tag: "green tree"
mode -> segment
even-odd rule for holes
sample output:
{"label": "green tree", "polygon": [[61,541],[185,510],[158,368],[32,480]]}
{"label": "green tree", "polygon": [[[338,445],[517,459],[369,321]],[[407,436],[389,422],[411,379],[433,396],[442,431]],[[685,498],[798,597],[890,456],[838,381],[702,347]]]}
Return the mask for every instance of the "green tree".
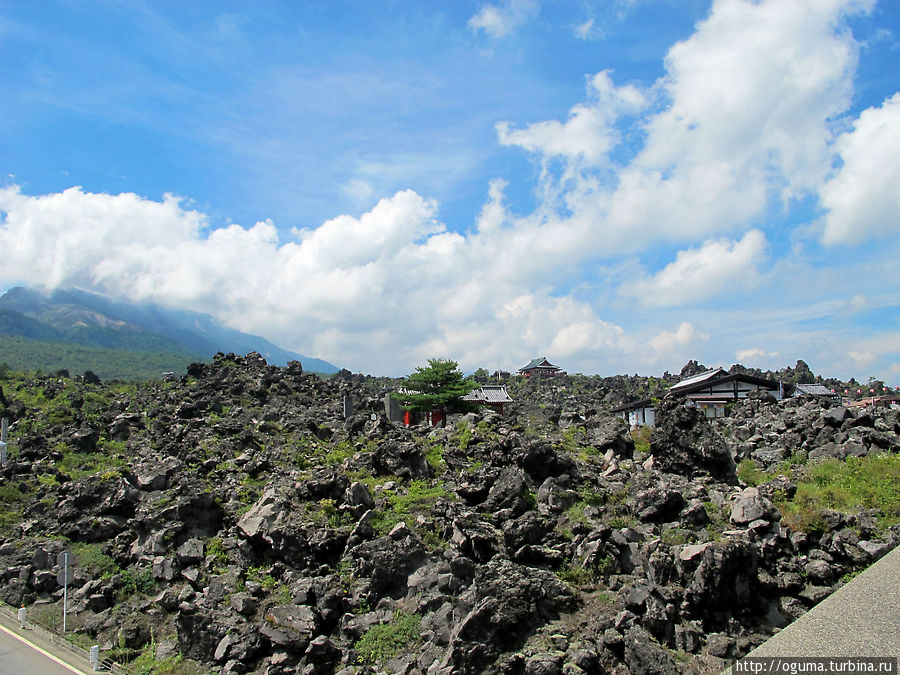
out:
{"label": "green tree", "polygon": [[478,386],[474,381],[465,377],[458,367],[457,362],[447,359],[429,359],[427,367],[417,367],[415,372],[401,382],[402,389],[391,396],[400,401],[405,409],[422,412],[430,412],[438,408],[444,415],[448,411],[467,411],[477,407],[461,399]]}

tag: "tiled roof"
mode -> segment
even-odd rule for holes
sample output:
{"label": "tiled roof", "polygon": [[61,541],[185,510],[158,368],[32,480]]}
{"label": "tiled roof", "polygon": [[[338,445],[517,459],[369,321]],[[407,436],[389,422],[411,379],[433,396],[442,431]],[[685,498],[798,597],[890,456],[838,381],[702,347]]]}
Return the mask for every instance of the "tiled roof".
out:
{"label": "tiled roof", "polygon": [[833,392],[822,384],[807,384],[799,383],[795,385],[795,394],[804,394],[816,396],[832,396]]}
{"label": "tiled roof", "polygon": [[520,371],[524,371],[534,369],[540,367],[550,368],[554,369],[558,369],[558,367],[554,366],[547,361],[546,357],[539,357],[534,359],[527,365],[520,369]]}
{"label": "tiled roof", "polygon": [[473,402],[492,404],[512,402],[512,398],[509,395],[505,386],[491,385],[485,385],[471,392],[462,398],[463,400]]}

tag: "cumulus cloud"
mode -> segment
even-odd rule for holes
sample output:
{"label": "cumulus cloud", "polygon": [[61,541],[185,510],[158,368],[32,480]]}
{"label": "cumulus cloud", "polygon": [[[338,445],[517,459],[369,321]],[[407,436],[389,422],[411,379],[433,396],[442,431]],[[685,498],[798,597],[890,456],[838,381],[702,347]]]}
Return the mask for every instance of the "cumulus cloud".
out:
{"label": "cumulus cloud", "polygon": [[779,356],[777,352],[770,352],[756,346],[755,348],[742,349],[736,351],[735,355],[738,362],[744,362],[755,363],[763,359]]}
{"label": "cumulus cloud", "polygon": [[825,217],[822,241],[826,246],[856,244],[866,240],[896,235],[900,230],[900,164],[897,160],[900,155],[900,93],[896,93],[877,108],[869,108],[862,113],[852,129],[837,140],[836,148],[842,164],[821,190],[821,202],[829,210]]}
{"label": "cumulus cloud", "polygon": [[571,108],[568,119],[537,122],[519,130],[498,124],[499,142],[522,147],[545,161],[556,158],[565,162],[559,175],[544,171],[541,191],[546,207],[570,228],[580,230],[579,249],[611,254],[644,249],[660,241],[688,241],[743,229],[762,219],[774,203],[786,204],[817,192],[831,169],[833,122],[850,107],[858,46],[843,25],[848,15],[865,10],[873,3],[853,0],[787,4],[778,0],[719,0],[689,38],[671,47],[665,59],[666,74],[650,87],[616,87],[609,73],[601,73],[590,83],[588,101]]}
{"label": "cumulus cloud", "polygon": [[469,19],[468,24],[471,29],[476,31],[481,30],[495,38],[500,38],[509,35],[516,29],[538,13],[540,4],[534,0],[507,0],[501,3],[483,5],[476,14]]}
{"label": "cumulus cloud", "polygon": [[525,258],[507,266],[493,263],[507,245],[501,183],[496,183],[481,219],[481,230],[467,237],[446,230],[437,218],[437,203],[408,190],[382,200],[362,216],[339,215],[314,229],[294,230],[290,240],[283,241],[273,223],[265,221],[246,228],[236,225],[210,230],[205,216],[171,195],[158,202],[130,194],[91,194],[76,187],[54,195],[27,196],[15,188],[0,189],[0,248],[5,252],[0,284],[24,283],[49,287],[77,286],[118,297],[211,313],[235,328],[261,333],[286,347],[371,372],[400,373],[436,354],[455,358],[467,366],[518,367],[538,353],[557,353],[575,367],[594,372],[636,348],[622,328],[600,318],[589,304],[566,297],[554,297],[550,285],[534,291],[523,279]]}
{"label": "cumulus cloud", "polygon": [[529,151],[552,157],[561,157],[573,160],[582,160],[591,166],[602,162],[620,138],[613,124],[619,116],[625,113],[638,111],[646,105],[645,93],[633,85],[618,87],[613,83],[609,71],[603,71],[589,78],[587,89],[594,100],[591,104],[576,105],[570,111],[568,120],[564,122],[553,120],[534,123],[521,130],[511,130],[508,122],[502,122],[497,125],[499,141],[502,145],[513,145],[521,147]]}
{"label": "cumulus cloud", "polygon": [[682,322],[675,331],[663,331],[651,339],[649,343],[659,357],[667,357],[671,362],[671,357],[675,354],[690,354],[690,350],[699,344],[709,340],[709,335],[699,331],[690,322]]}
{"label": "cumulus cloud", "polygon": [[749,289],[761,280],[758,268],[766,257],[766,237],[760,230],[750,230],[740,241],[730,241],[726,239],[708,241],[698,248],[678,252],[676,259],[653,276],[621,285],[620,292],[625,296],[638,298],[642,304],[649,307],[676,306],[697,303],[726,292]]}

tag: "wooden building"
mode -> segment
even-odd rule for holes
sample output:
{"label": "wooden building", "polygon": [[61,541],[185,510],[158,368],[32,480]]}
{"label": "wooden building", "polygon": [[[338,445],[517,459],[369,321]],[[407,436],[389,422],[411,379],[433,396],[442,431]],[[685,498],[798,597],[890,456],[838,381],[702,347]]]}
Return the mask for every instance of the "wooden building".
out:
{"label": "wooden building", "polygon": [[[721,368],[716,368],[685,379],[670,388],[668,396],[682,397],[702,411],[706,417],[713,419],[725,416],[727,405],[745,397],[752,391],[765,391],[780,401],[783,393],[781,385],[775,381],[739,373],[731,374]],[[613,412],[624,419],[628,420],[631,426],[655,426],[655,411],[651,399],[642,399],[614,408]]]}
{"label": "wooden building", "polygon": [[530,377],[534,375],[546,375],[553,376],[566,374],[560,368],[552,364],[544,357],[539,357],[534,359],[528,364],[517,371],[517,374],[524,377]]}
{"label": "wooden building", "polygon": [[505,385],[483,385],[463,397],[463,401],[484,405],[498,411],[502,415],[504,411],[504,404],[513,402]]}

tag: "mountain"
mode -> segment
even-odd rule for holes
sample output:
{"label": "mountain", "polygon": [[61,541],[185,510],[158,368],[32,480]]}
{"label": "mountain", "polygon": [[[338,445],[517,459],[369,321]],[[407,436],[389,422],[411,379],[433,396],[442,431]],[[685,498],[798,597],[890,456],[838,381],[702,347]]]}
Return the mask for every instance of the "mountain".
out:
{"label": "mountain", "polygon": [[119,350],[146,352],[162,352],[207,359],[218,351],[245,354],[255,350],[274,365],[283,365],[292,360],[300,361],[308,372],[336,373],[339,368],[327,362],[283,349],[263,338],[227,328],[212,316],[184,310],[173,310],[150,304],[132,304],[76,289],[57,290],[47,294],[34,289],[15,286],[0,297],[0,333],[29,339]]}

